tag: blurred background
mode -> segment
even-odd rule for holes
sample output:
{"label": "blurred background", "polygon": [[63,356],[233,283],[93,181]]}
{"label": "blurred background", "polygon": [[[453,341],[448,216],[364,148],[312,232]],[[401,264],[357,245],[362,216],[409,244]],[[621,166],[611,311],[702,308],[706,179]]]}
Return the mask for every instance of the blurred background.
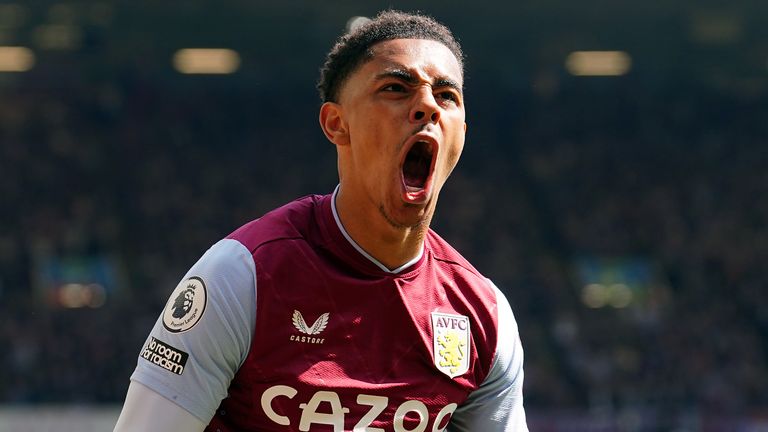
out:
{"label": "blurred background", "polygon": [[330,192],[336,184],[335,150],[317,127],[318,98],[314,86],[326,52],[347,27],[387,6],[430,13],[453,29],[467,53],[466,91],[468,138],[462,161],[445,188],[433,227],[506,292],[515,312],[526,353],[525,399],[531,431],[765,431],[768,426],[768,131],[768,2],[553,0],[523,2],[393,1],[389,2],[123,1],[0,2],[0,430],[111,430],[145,338],[178,280],[208,247],[240,225],[298,196]]}

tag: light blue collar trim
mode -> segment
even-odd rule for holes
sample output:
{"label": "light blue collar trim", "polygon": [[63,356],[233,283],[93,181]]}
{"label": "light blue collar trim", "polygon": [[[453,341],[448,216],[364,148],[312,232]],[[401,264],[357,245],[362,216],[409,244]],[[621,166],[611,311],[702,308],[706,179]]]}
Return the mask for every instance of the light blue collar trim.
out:
{"label": "light blue collar trim", "polygon": [[331,206],[333,215],[337,225],[342,234],[351,245],[362,255],[378,267],[385,272],[392,274],[400,273],[402,271],[418,262],[424,254],[424,248],[423,246],[416,257],[399,267],[393,270],[389,269],[379,261],[373,257],[360,247],[351,237],[345,229],[338,215],[336,204],[336,198],[341,185],[337,185],[332,196],[332,204]]}

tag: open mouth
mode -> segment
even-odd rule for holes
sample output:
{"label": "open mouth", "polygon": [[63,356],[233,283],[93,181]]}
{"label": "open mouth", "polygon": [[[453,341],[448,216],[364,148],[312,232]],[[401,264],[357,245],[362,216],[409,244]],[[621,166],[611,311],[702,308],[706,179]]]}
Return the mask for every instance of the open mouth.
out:
{"label": "open mouth", "polygon": [[403,181],[406,188],[407,192],[416,192],[425,188],[431,172],[433,156],[433,149],[431,143],[424,141],[417,141],[411,148],[406,155],[403,165],[402,170]]}

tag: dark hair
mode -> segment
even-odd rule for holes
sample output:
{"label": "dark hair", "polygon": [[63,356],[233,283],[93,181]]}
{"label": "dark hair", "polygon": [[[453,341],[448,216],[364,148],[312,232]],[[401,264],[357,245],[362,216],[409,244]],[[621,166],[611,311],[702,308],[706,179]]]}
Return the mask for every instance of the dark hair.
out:
{"label": "dark hair", "polygon": [[447,27],[430,17],[416,13],[405,13],[400,11],[388,10],[380,13],[372,20],[353,29],[348,33],[340,37],[327,56],[321,71],[317,86],[321,99],[325,102],[336,102],[342,85],[347,78],[365,61],[373,57],[372,46],[379,42],[396,39],[422,39],[433,40],[441,43],[451,50],[457,59],[463,71],[463,55],[460,45]]}

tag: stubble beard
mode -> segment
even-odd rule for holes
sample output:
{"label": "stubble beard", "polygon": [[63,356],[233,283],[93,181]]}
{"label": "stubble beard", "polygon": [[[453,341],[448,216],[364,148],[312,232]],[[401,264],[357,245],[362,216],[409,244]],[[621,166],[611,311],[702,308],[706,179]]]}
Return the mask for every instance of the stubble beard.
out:
{"label": "stubble beard", "polygon": [[[409,224],[411,225],[401,223],[393,219],[387,212],[383,204],[379,205],[379,211],[382,216],[387,223],[392,227],[398,230],[416,230],[421,232],[428,228],[431,217],[428,215],[426,215],[413,224]],[[406,206],[413,206],[412,204],[406,204]]]}

